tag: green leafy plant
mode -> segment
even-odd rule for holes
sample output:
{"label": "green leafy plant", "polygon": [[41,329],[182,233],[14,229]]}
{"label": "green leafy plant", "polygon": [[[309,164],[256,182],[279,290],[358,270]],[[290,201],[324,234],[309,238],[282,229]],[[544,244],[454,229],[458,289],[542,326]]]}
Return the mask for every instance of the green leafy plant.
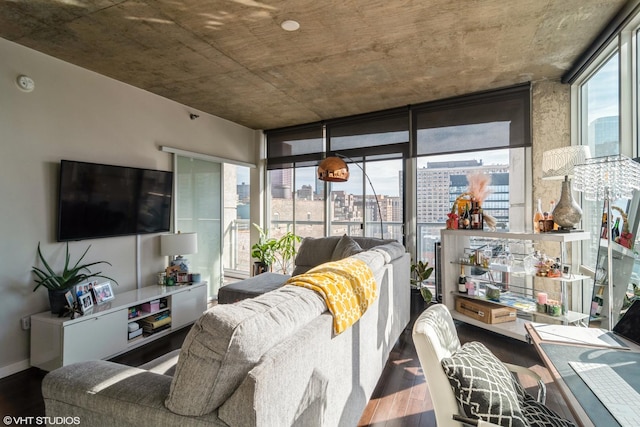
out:
{"label": "green leafy plant", "polygon": [[296,235],[293,232],[289,231],[286,233],[277,240],[276,250],[277,258],[279,262],[280,268],[283,274],[287,274],[290,263],[296,255],[296,244],[301,241],[301,237]]}
{"label": "green leafy plant", "polygon": [[100,264],[107,264],[111,266],[109,262],[103,261],[91,262],[93,263],[80,264],[84,258],[91,246],[88,247],[83,254],[74,265],[70,268],[70,255],[68,242],[66,246],[66,259],[63,271],[59,274],[52,269],[44,257],[40,248],[40,243],[38,243],[38,255],[44,267],[44,270],[37,267],[32,267],[32,271],[37,278],[35,279],[36,285],[33,290],[34,292],[41,286],[53,291],[56,290],[67,289],[86,281],[94,277],[100,277],[112,281],[118,285],[117,281],[107,276],[102,275],[102,272],[94,273],[88,268]]}
{"label": "green leafy plant", "polygon": [[290,230],[278,239],[268,236],[267,232],[263,230],[260,226],[254,223],[253,226],[259,231],[260,235],[259,241],[252,246],[251,256],[259,262],[268,268],[275,265],[277,263],[282,274],[287,274],[290,262],[296,256],[296,244],[301,241],[301,237],[294,234]]}
{"label": "green leafy plant", "polygon": [[423,298],[427,302],[431,302],[432,298],[432,293],[428,288],[425,283],[431,275],[433,271],[433,267],[429,267],[428,262],[424,262],[420,260],[415,263],[411,263],[411,277],[410,282],[412,287],[419,290]]}
{"label": "green leafy plant", "polygon": [[266,267],[270,267],[276,262],[276,253],[278,242],[275,238],[270,238],[267,233],[257,224],[253,223],[253,226],[259,231],[260,235],[258,242],[252,246],[251,256]]}

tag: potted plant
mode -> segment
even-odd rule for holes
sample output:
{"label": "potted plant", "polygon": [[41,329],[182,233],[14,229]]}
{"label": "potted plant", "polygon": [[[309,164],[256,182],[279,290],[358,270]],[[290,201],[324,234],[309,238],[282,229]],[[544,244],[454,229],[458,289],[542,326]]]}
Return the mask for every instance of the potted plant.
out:
{"label": "potted plant", "polygon": [[41,285],[48,289],[51,312],[54,314],[63,314],[67,303],[65,297],[65,293],[70,290],[76,285],[89,280],[90,278],[99,277],[110,280],[117,284],[117,281],[107,276],[102,275],[101,272],[94,273],[88,268],[96,265],[104,263],[112,266],[109,262],[103,261],[91,262],[93,263],[80,264],[84,258],[91,246],[88,247],[83,254],[74,265],[70,268],[70,255],[67,241],[66,250],[66,258],[63,271],[59,274],[54,271],[44,257],[41,251],[39,242],[37,250],[39,258],[45,268],[32,267],[32,271],[37,278],[35,279],[36,285],[33,290],[35,292]]}
{"label": "potted plant", "polygon": [[427,263],[420,260],[411,264],[411,276],[410,280],[411,286],[411,312],[412,316],[421,313],[425,306],[425,303],[428,304],[432,301],[433,295],[429,288],[427,287],[426,282],[433,272],[433,267],[429,267],[428,261]]}
{"label": "potted plant", "polygon": [[251,256],[256,260],[253,267],[253,276],[270,270],[276,259],[276,251],[278,243],[276,239],[268,237],[268,234],[258,225],[254,223],[253,226],[259,231],[260,235],[258,242],[252,246]]}
{"label": "potted plant", "polygon": [[251,257],[257,260],[254,264],[253,271],[253,276],[266,271],[270,271],[275,264],[278,263],[279,269],[283,274],[287,274],[290,261],[296,256],[296,243],[301,242],[301,237],[294,234],[290,230],[278,239],[270,237],[260,226],[254,223],[254,227],[259,231],[260,235],[259,241],[252,246]]}
{"label": "potted plant", "polygon": [[295,257],[296,253],[296,243],[299,243],[301,241],[301,237],[296,235],[293,232],[289,231],[277,240],[276,250],[277,258],[279,262],[281,270],[283,274],[287,274],[289,265],[291,260]]}

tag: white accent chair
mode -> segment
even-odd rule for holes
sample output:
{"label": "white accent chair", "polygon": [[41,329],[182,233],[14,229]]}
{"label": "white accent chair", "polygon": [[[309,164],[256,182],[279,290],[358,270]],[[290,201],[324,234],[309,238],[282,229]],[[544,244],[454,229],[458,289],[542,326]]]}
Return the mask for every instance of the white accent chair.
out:
{"label": "white accent chair", "polygon": [[[496,425],[485,421],[466,418],[459,406],[449,380],[442,367],[441,361],[452,356],[461,346],[453,320],[449,311],[445,305],[441,304],[432,305],[423,312],[415,322],[412,333],[415,346],[430,393],[434,408],[437,427],[460,427],[466,424],[484,427]],[[546,396],[546,388],[540,376],[530,369],[520,366],[503,363],[511,372],[531,376],[538,382],[538,394],[536,399],[543,404]]]}

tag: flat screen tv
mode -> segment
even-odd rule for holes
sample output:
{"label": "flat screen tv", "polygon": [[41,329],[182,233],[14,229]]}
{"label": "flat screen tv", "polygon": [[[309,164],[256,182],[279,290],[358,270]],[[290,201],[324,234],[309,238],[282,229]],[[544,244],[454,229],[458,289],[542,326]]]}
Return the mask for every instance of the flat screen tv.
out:
{"label": "flat screen tv", "polygon": [[162,232],[166,232],[170,230],[173,172],[63,160],[60,165],[58,216],[58,241],[78,240]]}

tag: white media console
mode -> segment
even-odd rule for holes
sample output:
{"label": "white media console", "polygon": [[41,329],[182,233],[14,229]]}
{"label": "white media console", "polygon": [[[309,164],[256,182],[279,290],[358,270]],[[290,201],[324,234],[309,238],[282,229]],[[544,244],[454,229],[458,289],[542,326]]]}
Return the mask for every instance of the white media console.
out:
{"label": "white media console", "polygon": [[[48,312],[39,313],[31,317],[31,341],[30,362],[32,366],[48,371],[77,362],[98,359],[106,359],[133,349],[188,325],[198,319],[207,307],[207,289],[206,282],[189,285],[173,286],[150,286],[118,294],[108,303],[94,307],[92,312],[74,319],[59,317]],[[138,322],[147,317],[153,316],[165,310],[170,310],[171,321],[170,326],[160,331],[129,340],[128,325],[133,322]],[[165,303],[166,307],[155,309],[149,312],[138,310],[136,317],[129,318],[130,309],[160,299]]]}

